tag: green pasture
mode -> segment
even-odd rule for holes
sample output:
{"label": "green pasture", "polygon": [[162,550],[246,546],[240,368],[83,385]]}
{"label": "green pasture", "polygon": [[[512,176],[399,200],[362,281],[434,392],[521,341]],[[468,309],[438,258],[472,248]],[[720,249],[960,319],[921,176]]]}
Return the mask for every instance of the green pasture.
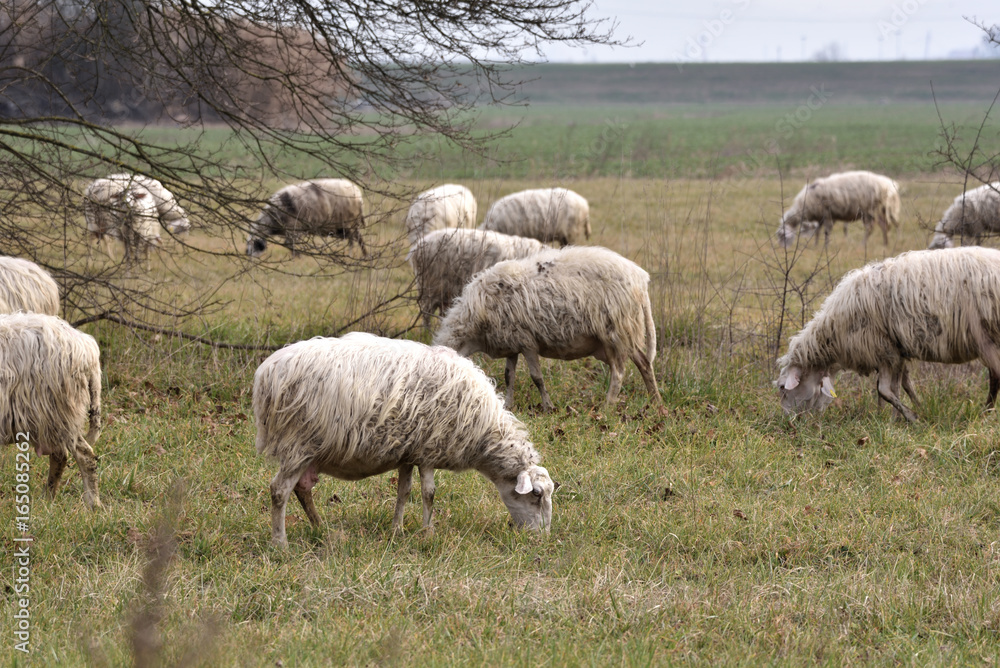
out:
{"label": "green pasture", "polygon": [[[494,488],[477,473],[437,472],[436,531],[421,530],[418,493],[410,499],[401,536],[390,531],[395,474],[350,483],[323,477],[314,493],[325,526],[314,531],[294,501],[289,504],[287,552],[270,546],[268,483],[276,467],[256,456],[251,401],[252,374],[268,352],[215,349],[166,335],[126,331],[107,322],[85,325],[103,349],[105,426],[97,445],[103,512],[87,512],[74,463],[54,501],[41,495],[47,462],[32,457],[30,612],[31,654],[16,651],[14,634],[14,447],[0,449],[0,521],[6,523],[0,659],[4,665],[627,665],[995,665],[1000,658],[1000,423],[982,408],[988,381],[980,363],[951,367],[914,364],[913,382],[922,400],[919,424],[907,425],[874,399],[872,379],[843,373],[837,381],[838,398],[824,414],[790,420],[782,415],[772,385],[775,358],[844,272],[867,261],[926,246],[934,221],[962,188],[963,176],[934,160],[940,129],[934,106],[914,100],[884,104],[830,99],[786,138],[776,123],[806,101],[792,98],[766,104],[538,104],[516,113],[485,109],[480,120],[483,132],[521,123],[489,148],[496,162],[424,141],[410,150],[427,160],[398,171],[400,182],[413,188],[458,179],[474,190],[482,217],[492,200],[521,188],[566,184],[590,200],[594,234],[589,242],[612,248],[647,268],[660,345],[655,367],[665,405],[650,406],[638,373],[630,369],[619,406],[604,406],[607,371],[597,360],[545,361],[542,369],[557,411],[547,414],[522,367],[513,411],[525,422],[551,476],[559,482],[549,536],[515,532]],[[170,327],[231,342],[271,345],[337,331],[390,295],[412,295],[402,224],[406,203],[381,202],[368,234],[385,255],[381,269],[310,278],[310,258],[289,259],[282,274],[166,244],[149,273],[182,301],[189,292],[217,285],[221,310]],[[871,168],[897,178],[903,187],[903,221],[884,247],[878,232],[864,246],[859,223],[837,226],[828,248],[810,243],[785,252],[771,242],[781,211],[808,178],[845,168]],[[358,328],[428,340],[409,298]],[[959,100],[941,107],[965,138],[981,121],[990,101]],[[200,145],[240,165],[244,157],[222,130],[207,130]],[[195,230],[187,244],[216,251],[237,247],[240,240]],[[770,161],[744,170],[748,154],[777,134],[779,150]],[[306,178],[314,167],[288,156],[284,166]],[[503,363],[476,357],[500,383]],[[154,129],[166,141],[187,141],[177,130]],[[286,249],[270,247],[271,259],[286,259]]]}

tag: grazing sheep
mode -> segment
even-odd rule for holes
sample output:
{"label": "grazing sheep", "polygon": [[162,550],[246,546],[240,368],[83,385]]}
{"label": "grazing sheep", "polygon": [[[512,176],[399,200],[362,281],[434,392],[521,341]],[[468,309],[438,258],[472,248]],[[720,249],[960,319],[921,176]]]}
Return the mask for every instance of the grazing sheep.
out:
{"label": "grazing sheep", "polygon": [[582,238],[589,239],[591,232],[588,201],[571,190],[560,188],[526,190],[508,195],[495,202],[487,212],[480,229],[533,238],[546,243],[557,242],[563,245],[579,243]]}
{"label": "grazing sheep", "polygon": [[[74,456],[80,469],[84,490],[84,501],[91,507],[100,507],[96,469],[97,461],[92,447],[101,432],[101,382],[100,351],[94,338],[75,329],[57,317],[40,313],[0,315],[0,443],[28,440],[39,456],[49,455],[48,494],[55,495],[70,452]],[[90,429],[84,437],[84,424],[89,418]]]}
{"label": "grazing sheep", "polygon": [[421,193],[416,197],[407,214],[405,223],[407,228],[410,246],[413,246],[420,238],[433,231],[448,228],[470,228],[475,226],[477,211],[477,203],[471,191],[464,186],[453,184],[445,184]]}
{"label": "grazing sheep", "polygon": [[57,315],[59,311],[59,290],[57,284],[47,272],[36,264],[27,260],[11,257],[0,257],[0,313],[11,313],[19,311],[41,313],[49,315]]}
{"label": "grazing sheep", "polygon": [[192,228],[185,211],[177,202],[172,193],[163,186],[161,182],[156,179],[142,175],[122,173],[109,176],[108,179],[122,184],[123,188],[128,187],[132,188],[137,187],[143,188],[151,194],[157,211],[158,218],[162,226],[173,234],[180,234],[188,232]]}
{"label": "grazing sheep", "polygon": [[418,290],[418,304],[426,325],[430,330],[432,314],[436,311],[445,312],[476,273],[501,261],[527,257],[550,248],[537,240],[476,229],[446,229],[432,232],[420,239],[411,249],[407,257],[414,271]]}
{"label": "grazing sheep", "polygon": [[476,469],[495,484],[516,525],[548,531],[551,521],[551,495],[555,488],[521,422],[503,408],[492,383],[478,367],[445,348],[434,348],[412,341],[386,339],[356,332],[340,338],[315,338],[287,346],[266,359],[255,373],[253,403],[257,429],[256,452],[278,461],[280,467],[271,484],[273,542],[286,546],[285,519],[286,502],[293,489],[313,526],[321,523],[310,493],[321,473],[347,480],[357,480],[392,470],[398,470],[398,493],[392,525],[394,531],[402,527],[403,508],[411,488],[413,466],[419,467],[424,527],[432,527],[435,469],[458,470]]}
{"label": "grazing sheep", "polygon": [[124,245],[126,262],[147,253],[150,246],[159,246],[161,241],[159,217],[154,196],[143,186],[133,180],[127,180],[127,174],[97,179],[88,185],[84,197],[84,213],[88,230],[97,242],[105,241],[107,254],[113,258],[109,238],[121,240]]}
{"label": "grazing sheep", "polygon": [[787,354],[779,359],[780,374],[776,384],[780,391],[782,408],[789,413],[825,408],[835,396],[832,380],[844,368],[865,375],[877,371],[877,393],[909,421],[916,421],[916,415],[898,399],[899,383],[919,407],[905,370],[907,359],[954,364],[981,359],[990,371],[990,386],[986,406],[993,406],[1000,383],[1000,251],[977,246],[933,251],[911,251],[852,271],[845,275],[812,319],[800,332],[791,338]]}
{"label": "grazing sheep", "polygon": [[609,365],[611,378],[606,400],[609,405],[617,401],[628,358],[636,364],[654,401],[661,402],[652,368],[656,347],[656,335],[648,293],[649,275],[634,263],[603,247],[569,247],[559,250],[547,250],[525,259],[502,262],[478,274],[466,287],[446,315],[433,343],[454,348],[464,356],[480,351],[494,358],[506,357],[506,406],[512,407],[518,354],[523,354],[546,411],[553,408],[541,375],[539,356],[567,360],[593,356]]}
{"label": "grazing sheep", "polygon": [[849,221],[862,220],[864,227],[864,239],[865,245],[875,222],[882,229],[884,244],[888,243],[888,229],[898,225],[900,206],[898,184],[890,178],[867,171],[854,171],[840,173],[817,179],[803,188],[796,196],[791,206],[783,215],[777,234],[780,244],[786,247],[794,242],[800,225],[815,221],[824,232],[826,245],[835,220]]}
{"label": "grazing sheep", "polygon": [[935,228],[935,234],[927,248],[932,249],[950,248],[954,245],[951,236],[958,235],[962,238],[972,238],[978,245],[984,236],[1000,232],[1000,182],[994,182],[989,184],[985,184],[956,197],[954,201],[946,210]]}
{"label": "grazing sheep", "polygon": [[268,204],[251,227],[247,245],[247,254],[254,257],[260,256],[266,248],[266,236],[283,235],[288,248],[295,254],[295,244],[301,235],[331,235],[347,239],[349,246],[357,241],[363,255],[367,253],[360,233],[364,225],[364,205],[361,188],[346,179],[317,179],[283,187],[271,196]]}

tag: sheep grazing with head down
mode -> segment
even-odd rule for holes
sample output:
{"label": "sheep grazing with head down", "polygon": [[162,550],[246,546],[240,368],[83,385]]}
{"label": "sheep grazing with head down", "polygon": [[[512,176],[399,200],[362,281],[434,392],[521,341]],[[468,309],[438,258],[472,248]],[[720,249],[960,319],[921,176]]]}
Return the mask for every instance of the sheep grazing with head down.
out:
{"label": "sheep grazing with head down", "polygon": [[494,358],[506,357],[506,406],[513,407],[514,382],[518,356],[524,354],[531,376],[541,395],[543,410],[554,408],[542,380],[539,357],[568,360],[592,356],[610,366],[610,384],[606,398],[608,405],[617,401],[628,358],[635,363],[654,402],[661,402],[652,368],[656,350],[656,335],[648,292],[649,276],[641,267],[608,249],[597,247],[569,247],[558,250],[547,250],[525,259],[502,262],[478,274],[466,287],[446,315],[433,343],[448,346],[467,356],[480,351]]}
{"label": "sheep grazing with head down", "polygon": [[347,480],[357,480],[392,470],[398,470],[398,493],[392,525],[394,531],[402,527],[403,509],[411,488],[413,466],[419,467],[424,527],[432,527],[435,469],[479,471],[496,486],[516,525],[548,531],[551,523],[551,497],[555,487],[530,441],[524,425],[503,408],[492,383],[478,367],[446,348],[435,348],[411,341],[385,339],[355,332],[341,338],[316,338],[286,346],[264,361],[254,375],[253,405],[257,429],[256,448],[260,454],[276,460],[280,467],[270,486],[272,505],[272,538],[277,545],[286,546],[285,513],[288,497],[294,491],[313,526],[321,523],[310,492],[321,473]]}
{"label": "sheep grazing with head down", "polygon": [[332,236],[347,239],[349,246],[357,242],[363,254],[367,254],[361,234],[364,224],[364,202],[360,187],[346,179],[316,179],[283,187],[273,194],[257,220],[251,226],[247,244],[247,255],[255,257],[260,256],[266,248],[266,237],[278,235],[284,236],[286,246],[296,255],[296,244],[300,237],[308,235]]}
{"label": "sheep grazing with head down", "polygon": [[480,229],[533,238],[546,243],[553,242],[563,245],[579,243],[591,235],[588,201],[575,192],[564,188],[550,188],[520,191],[506,196],[496,201],[487,212]]}
{"label": "sheep grazing with head down", "polygon": [[991,372],[987,407],[993,406],[1000,383],[1000,251],[977,246],[933,251],[911,251],[852,271],[845,275],[812,319],[800,332],[791,338],[787,354],[778,360],[780,374],[776,384],[780,391],[782,408],[789,413],[824,409],[835,396],[832,380],[840,370],[852,370],[864,376],[877,371],[877,393],[909,421],[916,421],[916,414],[901,402],[898,393],[900,383],[917,405],[916,398],[906,372],[906,361],[913,360],[956,364],[981,359]]}
{"label": "sheep grazing with head down", "polygon": [[150,191],[126,175],[112,175],[112,177],[96,179],[87,186],[83,206],[88,231],[92,234],[96,242],[105,241],[107,254],[113,258],[109,240],[113,238],[123,242],[126,262],[148,253],[149,247],[161,245],[161,226],[155,198]]}
{"label": "sheep grazing with head down", "polygon": [[[86,505],[100,508],[96,469],[97,461],[92,447],[101,433],[101,371],[98,346],[94,338],[75,329],[58,317],[34,313],[0,314],[0,443],[28,441],[39,456],[49,455],[48,494],[55,495],[69,455],[73,455],[80,469]],[[90,429],[84,436],[84,425],[89,419]]]}
{"label": "sheep grazing with head down", "polygon": [[158,179],[137,174],[120,173],[109,176],[108,180],[121,184],[124,188],[142,188],[149,192],[152,197],[159,221],[163,227],[173,234],[182,234],[190,231],[191,225],[184,209],[178,204],[174,196]]}
{"label": "sheep grazing with head down", "polygon": [[414,271],[418,290],[418,304],[426,326],[430,329],[432,316],[436,311],[445,312],[475,274],[501,261],[528,257],[550,248],[534,239],[503,234],[496,232],[472,229],[446,229],[429,233],[417,242],[411,249],[407,257]]}
{"label": "sheep grazing with head down", "polygon": [[982,242],[983,237],[1000,233],[1000,182],[994,182],[989,184],[985,184],[956,197],[954,201],[946,210],[934,230],[935,234],[927,248],[932,249],[951,248],[954,244],[951,237],[957,235],[962,239],[972,239],[976,245]]}
{"label": "sheep grazing with head down", "polygon": [[[790,207],[783,216],[777,232],[778,239],[782,246],[789,246],[795,241],[800,225],[814,221],[823,232],[827,245],[834,220],[850,221],[862,220],[864,227],[864,239],[865,245],[875,223],[882,229],[884,243],[888,244],[888,229],[898,226],[900,203],[898,184],[888,177],[866,171],[853,171],[840,173],[817,179],[803,188],[796,196]],[[811,226],[803,226],[804,230],[816,229]]]}
{"label": "sheep grazing with head down", "polygon": [[466,187],[455,184],[445,184],[420,193],[415,199],[407,214],[405,222],[411,247],[421,238],[433,231],[448,228],[470,228],[475,226],[477,211],[477,203],[471,191]]}
{"label": "sheep grazing with head down", "polygon": [[59,291],[58,286],[49,274],[35,263],[19,258],[0,256],[0,313],[29,312],[57,315],[59,311]]}

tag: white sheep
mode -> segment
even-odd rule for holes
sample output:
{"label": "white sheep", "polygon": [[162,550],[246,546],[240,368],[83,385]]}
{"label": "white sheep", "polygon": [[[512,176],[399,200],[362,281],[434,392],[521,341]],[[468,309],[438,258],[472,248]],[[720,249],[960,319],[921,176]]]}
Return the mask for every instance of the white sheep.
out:
{"label": "white sheep", "polygon": [[984,236],[1000,233],[1000,182],[994,182],[989,184],[985,184],[956,197],[953,203],[948,207],[935,227],[935,234],[927,248],[931,249],[952,248],[953,244],[952,237],[957,235],[961,238],[971,238],[978,245]]}
{"label": "white sheep", "polygon": [[[96,469],[97,461],[92,447],[101,433],[101,382],[100,351],[94,338],[75,329],[58,317],[34,313],[0,314],[0,443],[29,442],[38,456],[49,455],[47,491],[51,496],[56,493],[68,456],[72,453],[80,469],[84,490],[84,501],[91,507],[100,507]],[[90,429],[84,437],[84,424],[89,418]]]}
{"label": "white sheep", "polygon": [[505,375],[507,408],[513,407],[514,384],[518,355],[523,354],[546,411],[554,408],[542,380],[539,357],[570,360],[592,355],[610,366],[610,384],[605,401],[610,405],[617,400],[629,357],[635,363],[654,402],[661,402],[652,368],[656,350],[656,335],[648,292],[649,275],[636,264],[607,249],[598,247],[567,247],[560,250],[547,250],[525,259],[501,262],[482,272],[467,285],[445,317],[433,343],[454,348],[464,357],[480,351],[494,358],[507,357]]}
{"label": "white sheep", "polygon": [[159,180],[139,174],[120,173],[108,176],[106,179],[122,184],[124,188],[144,188],[153,198],[160,224],[172,234],[183,234],[190,230],[191,224],[184,209],[178,204],[173,194],[163,186]]}
{"label": "white sheep", "polygon": [[520,191],[506,196],[496,201],[487,212],[480,229],[533,238],[543,242],[556,242],[562,245],[575,244],[590,237],[591,231],[588,200],[573,191],[563,188],[551,188]]}
{"label": "white sheep", "polygon": [[780,374],[776,384],[780,391],[782,408],[788,413],[824,409],[835,396],[832,380],[840,370],[852,370],[864,376],[877,371],[877,393],[910,422],[917,416],[898,399],[899,383],[919,407],[905,370],[907,360],[917,360],[955,364],[981,359],[990,371],[990,387],[986,406],[993,406],[1000,383],[1000,251],[976,247],[939,250],[911,251],[852,271],[845,275],[812,319],[800,332],[791,338],[787,354],[779,359]]}
{"label": "white sheep", "polygon": [[475,274],[501,261],[527,257],[550,248],[534,239],[475,229],[445,229],[431,232],[414,244],[407,257],[415,274],[418,291],[418,305],[426,325],[430,329],[432,315],[437,311],[444,313]]}
{"label": "white sheep", "polygon": [[41,313],[49,315],[57,315],[59,311],[59,288],[51,276],[43,269],[33,262],[19,258],[9,257],[0,257],[0,313],[11,313],[19,311]]}
{"label": "white sheep", "polygon": [[146,188],[135,181],[122,179],[128,175],[111,175],[116,178],[99,178],[90,183],[85,191],[83,207],[88,231],[93,235],[96,242],[105,241],[107,254],[113,258],[109,238],[123,241],[126,261],[130,261],[147,253],[150,246],[159,246],[161,242],[161,230],[155,197]]}
{"label": "white sheep", "polygon": [[413,246],[420,238],[433,231],[448,228],[470,228],[475,226],[477,213],[477,203],[471,191],[466,187],[455,184],[445,184],[420,193],[415,199],[408,212],[405,221],[410,245]]}
{"label": "white sheep", "polygon": [[503,408],[490,379],[472,363],[446,348],[434,348],[412,341],[386,339],[356,332],[340,338],[316,338],[286,346],[266,359],[255,372],[253,402],[257,431],[256,452],[277,461],[280,467],[270,486],[272,505],[272,538],[277,545],[286,546],[285,511],[289,494],[294,491],[313,526],[321,523],[310,493],[320,473],[347,480],[356,480],[397,469],[398,491],[392,528],[401,529],[404,505],[411,488],[413,466],[419,467],[424,527],[431,528],[434,491],[433,470],[477,470],[495,484],[516,525],[549,531],[551,520],[551,498],[554,486],[522,423]]}
{"label": "white sheep", "polygon": [[[888,244],[888,229],[898,226],[900,208],[899,189],[898,184],[888,177],[866,171],[851,171],[820,178],[805,186],[795,197],[790,207],[784,214],[777,232],[778,239],[782,246],[789,246],[794,242],[800,225],[815,221],[824,232],[826,245],[835,220],[849,221],[862,220],[864,227],[864,240],[866,244],[874,223],[882,229],[884,243]],[[803,230],[816,229],[807,225]]]}
{"label": "white sheep", "polygon": [[356,242],[364,255],[366,253],[361,233],[364,224],[364,203],[361,190],[356,184],[344,179],[316,179],[283,187],[273,194],[257,220],[251,226],[247,244],[247,254],[254,257],[260,256],[266,248],[266,236],[283,235],[287,246],[295,255],[295,244],[302,235],[314,235],[335,236],[347,239],[349,246]]}

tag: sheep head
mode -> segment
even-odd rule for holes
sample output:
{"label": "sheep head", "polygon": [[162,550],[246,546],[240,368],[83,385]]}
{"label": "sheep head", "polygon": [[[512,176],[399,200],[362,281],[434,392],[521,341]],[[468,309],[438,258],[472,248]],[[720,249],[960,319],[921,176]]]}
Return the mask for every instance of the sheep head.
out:
{"label": "sheep head", "polygon": [[533,465],[519,473],[515,479],[502,479],[494,481],[500,493],[502,500],[511,514],[514,526],[549,532],[551,523],[552,507],[551,499],[556,486],[551,479],[546,469],[537,465]]}
{"label": "sheep head", "polygon": [[776,384],[780,393],[780,399],[783,410],[788,414],[797,414],[802,412],[815,410],[822,411],[829,405],[836,396],[829,370],[825,369],[812,369],[804,370],[796,366],[790,366],[782,369]]}

